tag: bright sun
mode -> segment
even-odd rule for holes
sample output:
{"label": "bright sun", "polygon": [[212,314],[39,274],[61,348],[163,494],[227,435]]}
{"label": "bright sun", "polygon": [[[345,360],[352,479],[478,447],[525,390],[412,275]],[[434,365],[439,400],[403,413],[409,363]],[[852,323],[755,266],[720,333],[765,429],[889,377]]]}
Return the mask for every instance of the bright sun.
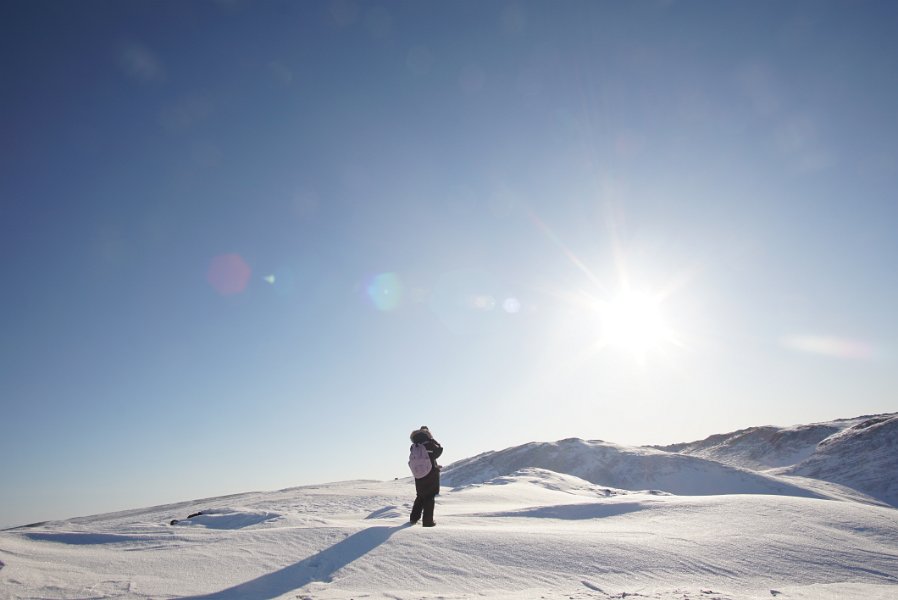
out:
{"label": "bright sun", "polygon": [[625,291],[620,293],[610,301],[599,306],[599,314],[601,322],[601,345],[612,346],[629,352],[641,360],[651,350],[659,349],[665,342],[672,341],[672,334],[663,318],[661,308],[661,299],[652,295],[630,291]]}

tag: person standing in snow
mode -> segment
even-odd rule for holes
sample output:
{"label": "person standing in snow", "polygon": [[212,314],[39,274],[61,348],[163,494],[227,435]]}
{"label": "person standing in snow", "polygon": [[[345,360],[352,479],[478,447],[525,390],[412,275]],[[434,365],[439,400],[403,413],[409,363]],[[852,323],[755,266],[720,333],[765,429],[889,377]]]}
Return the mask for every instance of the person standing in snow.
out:
{"label": "person standing in snow", "polygon": [[427,426],[422,426],[409,435],[413,446],[409,449],[413,453],[415,446],[419,444],[425,447],[432,467],[421,477],[416,476],[415,483],[417,496],[414,502],[410,516],[410,524],[416,524],[423,514],[423,527],[435,527],[433,515],[435,506],[435,496],[439,494],[440,488],[440,478],[439,473],[441,468],[435,460],[444,452],[442,446],[434,439]]}

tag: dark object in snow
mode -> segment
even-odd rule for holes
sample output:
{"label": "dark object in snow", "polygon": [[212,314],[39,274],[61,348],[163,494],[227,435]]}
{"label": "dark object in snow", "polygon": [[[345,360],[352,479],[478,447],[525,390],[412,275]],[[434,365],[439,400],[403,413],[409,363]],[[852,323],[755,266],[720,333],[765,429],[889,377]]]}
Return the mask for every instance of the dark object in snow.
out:
{"label": "dark object in snow", "polygon": [[435,460],[444,452],[442,446],[435,440],[427,427],[423,426],[411,433],[410,438],[413,443],[412,448],[418,445],[424,446],[428,453],[432,468],[423,477],[415,479],[415,483],[417,496],[414,502],[410,516],[410,523],[415,524],[423,516],[424,526],[433,526],[433,515],[435,503],[435,496],[439,494],[440,486],[440,467]]}
{"label": "dark object in snow", "polygon": [[[191,519],[197,516],[203,515],[205,511],[200,511],[188,515],[187,520]],[[180,522],[180,520],[174,519],[170,521],[170,525],[174,526]]]}

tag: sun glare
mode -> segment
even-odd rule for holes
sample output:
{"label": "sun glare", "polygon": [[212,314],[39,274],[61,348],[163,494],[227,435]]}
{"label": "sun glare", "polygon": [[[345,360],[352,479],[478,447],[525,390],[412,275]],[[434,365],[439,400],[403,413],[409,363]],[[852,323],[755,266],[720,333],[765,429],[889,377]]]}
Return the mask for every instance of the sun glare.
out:
{"label": "sun glare", "polygon": [[529,212],[530,219],[564,254],[572,264],[584,274],[589,281],[588,291],[583,289],[559,295],[582,312],[576,313],[585,316],[586,322],[595,323],[596,337],[590,339],[590,347],[582,356],[587,357],[606,350],[631,357],[642,366],[647,366],[649,355],[660,354],[669,357],[668,352],[672,347],[685,348],[679,322],[672,328],[664,309],[666,301],[694,277],[695,268],[673,274],[673,278],[660,288],[633,287],[632,282],[637,281],[628,265],[626,250],[617,238],[614,215],[609,216],[614,264],[619,278],[617,290],[609,289],[609,278],[607,274],[602,277],[597,276],[588,265],[569,249],[557,235],[536,214]]}
{"label": "sun glare", "polygon": [[662,316],[660,299],[648,294],[625,291],[599,307],[599,314],[601,322],[601,344],[629,351],[638,358],[644,358],[649,351],[658,349],[666,342],[671,340],[671,333]]}

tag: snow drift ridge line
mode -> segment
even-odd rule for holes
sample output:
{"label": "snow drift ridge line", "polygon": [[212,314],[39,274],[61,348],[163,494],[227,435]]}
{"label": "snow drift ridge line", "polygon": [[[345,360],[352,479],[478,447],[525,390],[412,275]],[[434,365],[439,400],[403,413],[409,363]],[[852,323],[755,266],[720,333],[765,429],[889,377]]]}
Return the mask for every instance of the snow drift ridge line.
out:
{"label": "snow drift ridge line", "polygon": [[819,493],[773,476],[724,464],[707,459],[646,448],[633,448],[597,441],[586,441],[574,438],[548,443],[531,443],[494,452],[489,452],[454,463],[444,470],[443,480],[445,484],[456,488],[484,483],[497,477],[506,476],[525,468],[540,468],[575,476],[595,484],[628,490],[654,489],[681,495],[768,494],[820,498],[826,497]]}

